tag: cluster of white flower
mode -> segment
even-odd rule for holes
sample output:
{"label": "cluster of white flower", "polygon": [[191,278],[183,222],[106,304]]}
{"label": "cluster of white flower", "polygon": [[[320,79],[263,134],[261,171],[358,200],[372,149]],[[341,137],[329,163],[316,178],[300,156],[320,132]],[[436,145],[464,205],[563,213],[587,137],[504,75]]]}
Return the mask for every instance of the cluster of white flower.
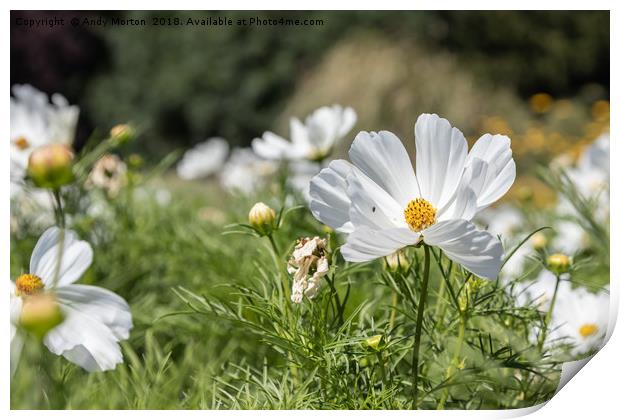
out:
{"label": "cluster of white flower", "polygon": [[262,138],[253,139],[252,148],[235,148],[230,154],[228,142],[220,138],[209,139],[186,152],[177,167],[177,174],[184,179],[197,179],[217,175],[222,187],[228,191],[248,194],[265,185],[268,179],[276,173],[281,163],[286,163],[290,172],[288,182],[292,188],[307,197],[309,181],[321,168],[321,163],[328,159],[335,147],[352,128],[357,119],[356,113],[350,108],[344,108],[338,105],[327,107],[321,107],[309,115],[303,124],[297,117],[290,120],[290,141],[268,131],[264,133]]}
{"label": "cluster of white flower", "polygon": [[[118,342],[128,338],[133,324],[129,306],[123,298],[101,287],[79,284],[75,284],[89,267],[93,258],[93,250],[87,242],[79,240],[75,232],[66,228],[50,227],[40,237],[32,253],[28,273],[22,274],[12,282],[10,298],[11,332],[11,372],[15,371],[24,342],[23,330],[39,336],[50,351],[90,371],[102,371],[112,369],[124,359]],[[34,164],[39,164],[53,182],[64,182],[71,175],[70,162],[73,156],[71,149],[75,133],[79,110],[59,94],[52,95],[50,104],[47,95],[28,85],[13,86],[10,108],[11,120],[11,201],[24,210],[24,204],[33,199],[41,206],[33,211],[40,223],[51,224],[50,218],[39,218],[40,214],[51,214],[53,206],[49,191],[42,188],[33,188],[27,192],[26,175],[40,175]],[[124,165],[115,157],[107,156],[98,163],[90,177],[92,183],[115,194],[120,187]],[[37,160],[32,158],[35,153],[40,155]],[[53,148],[58,145],[63,145],[61,149]]]}

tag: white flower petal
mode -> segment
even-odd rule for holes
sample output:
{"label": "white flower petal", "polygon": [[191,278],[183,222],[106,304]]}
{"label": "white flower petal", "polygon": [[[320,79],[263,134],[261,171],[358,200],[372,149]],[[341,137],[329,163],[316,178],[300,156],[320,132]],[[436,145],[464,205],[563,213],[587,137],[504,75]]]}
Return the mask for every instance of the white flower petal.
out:
{"label": "white flower petal", "polygon": [[471,220],[476,215],[477,209],[477,197],[474,191],[469,187],[461,187],[458,191],[453,201],[447,206],[440,210],[437,217],[438,221],[457,219]]}
{"label": "white flower petal", "polygon": [[354,168],[347,177],[347,182],[348,186],[347,193],[351,200],[351,204],[349,212],[350,219],[354,226],[364,226],[376,230],[388,229],[396,227],[408,228],[404,218],[404,212],[402,207],[396,202],[394,198],[379,186],[371,179],[358,169]]}
{"label": "white flower petal", "polygon": [[360,132],[356,137],[350,149],[349,154],[352,163],[390,195],[404,208],[408,202],[420,196],[417,180],[408,153],[399,138],[389,131],[382,131],[378,133]]}
{"label": "white flower petal", "polygon": [[61,355],[90,372],[114,369],[117,364],[122,362],[123,358],[118,341],[127,338],[132,325],[131,315],[125,301],[111,292],[92,286],[72,285],[58,289],[59,302],[65,318],[63,322],[47,334],[44,339],[44,343],[53,354]]}
{"label": "white flower petal", "polygon": [[310,185],[310,208],[315,218],[337,231],[343,233],[349,233],[354,229],[349,218],[349,210],[351,202],[347,194],[347,185],[346,178],[352,167],[349,162],[342,160],[335,160],[330,163],[328,168],[323,169],[319,174],[312,178]]}
{"label": "white flower petal", "polygon": [[467,142],[460,130],[452,127],[448,121],[434,114],[421,114],[415,125],[416,163],[416,170],[421,196],[440,210],[452,200],[460,182],[467,154]]}
{"label": "white flower petal", "polygon": [[353,127],[357,121],[357,115],[355,111],[350,107],[346,107],[342,112],[342,119],[338,134],[342,136],[346,135]]}
{"label": "white flower petal", "polygon": [[129,306],[123,298],[116,294],[106,289],[96,286],[71,284],[57,289],[56,294],[60,302],[65,305],[70,306],[76,310],[89,315],[107,326],[118,340],[126,340],[129,336],[129,332],[133,326],[132,317]]}
{"label": "white flower petal", "polygon": [[255,138],[252,142],[252,149],[257,155],[265,159],[272,159],[274,160],[291,158],[289,157],[293,154],[294,144],[271,132],[268,131],[264,133],[262,138]]}
{"label": "white flower petal", "polygon": [[407,246],[417,244],[421,235],[407,228],[395,228],[378,231],[374,231],[366,227],[361,227],[353,232],[348,236],[346,244],[342,246],[341,253],[345,260],[352,262],[362,262],[369,261],[392,254],[396,251]]}
{"label": "white flower petal", "polygon": [[177,166],[177,172],[180,178],[190,180],[201,178],[212,174],[218,171],[224,163],[229,152],[229,145],[227,141],[221,138],[212,138],[195,146],[184,153],[183,157]]}
{"label": "white flower petal", "polygon": [[516,166],[512,154],[510,137],[498,135],[485,134],[478,139],[467,156],[466,167],[472,165],[476,159],[480,159],[488,164],[489,176],[485,182],[477,193],[479,210],[488,206],[496,201],[504,195],[512,185],[516,177]]}
{"label": "white flower petal", "polygon": [[[56,286],[63,286],[77,281],[80,277],[88,268],[92,262],[93,256],[93,252],[91,247],[87,242],[79,240],[76,234],[72,230],[64,229],[64,235],[61,267],[58,271],[59,276]],[[30,264],[30,273],[39,276],[47,287],[52,287],[58,264],[61,229],[53,227],[46,230],[39,239],[32,253]]]}
{"label": "white flower petal", "polygon": [[442,249],[448,258],[458,263],[479,277],[490,279],[495,279],[499,272],[502,261],[503,249],[501,243],[496,237],[485,231],[477,230],[474,224],[465,220],[450,220],[440,222],[421,232],[426,244],[436,246]]}
{"label": "white flower petal", "polygon": [[10,300],[10,361],[11,377],[14,374],[20,358],[23,345],[23,339],[17,330],[16,326],[20,318],[22,307],[22,299],[13,293],[15,286],[12,285]]}

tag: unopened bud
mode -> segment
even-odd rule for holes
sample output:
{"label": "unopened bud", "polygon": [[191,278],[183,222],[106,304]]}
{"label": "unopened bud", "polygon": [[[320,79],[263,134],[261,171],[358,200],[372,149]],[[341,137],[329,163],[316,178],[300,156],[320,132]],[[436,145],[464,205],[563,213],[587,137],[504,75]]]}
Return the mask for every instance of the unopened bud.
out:
{"label": "unopened bud", "polygon": [[536,232],[532,237],[532,244],[535,250],[540,250],[544,249],[547,245],[548,241],[546,235],[541,232]]}
{"label": "unopened bud", "polygon": [[365,340],[364,343],[366,346],[371,348],[377,351],[381,350],[385,345],[385,341],[383,335],[379,334],[380,335],[375,335]]}
{"label": "unopened bud", "polygon": [[401,250],[389,255],[384,258],[384,266],[388,271],[393,272],[399,272],[403,273],[407,272],[411,264],[409,260],[405,251]]}
{"label": "unopened bud", "polygon": [[47,294],[39,294],[28,296],[24,301],[20,318],[20,324],[23,329],[31,333],[38,338],[41,339],[51,330],[61,323],[64,318],[57,301],[53,295]]}
{"label": "unopened bud", "polygon": [[115,126],[110,130],[110,134],[111,138],[115,140],[117,144],[124,144],[130,142],[135,136],[135,129],[131,125],[127,124],[120,124]]}
{"label": "unopened bud", "polygon": [[74,155],[71,149],[67,146],[63,144],[49,144],[35,149],[30,155],[28,163],[28,174],[37,187],[44,188],[56,189],[71,182],[73,178],[72,168]]}
{"label": "unopened bud", "polygon": [[557,275],[560,275],[566,273],[570,270],[572,263],[572,258],[564,254],[558,254],[554,254],[547,257],[546,263],[549,270]]}
{"label": "unopened bud", "polygon": [[138,153],[133,153],[128,156],[127,161],[129,165],[132,169],[138,169],[142,167],[144,163],[144,160],[141,155],[137,154]]}
{"label": "unopened bud", "polygon": [[275,217],[276,219],[276,214],[274,210],[262,202],[257,202],[252,208],[249,213],[249,223],[259,232],[263,235],[267,235],[271,233],[274,227]]}

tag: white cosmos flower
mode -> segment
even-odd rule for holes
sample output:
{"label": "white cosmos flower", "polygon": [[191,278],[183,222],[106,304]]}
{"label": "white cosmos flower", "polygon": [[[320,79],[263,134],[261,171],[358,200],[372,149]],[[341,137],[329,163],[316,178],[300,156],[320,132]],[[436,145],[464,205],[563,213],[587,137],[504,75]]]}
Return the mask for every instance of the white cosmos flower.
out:
{"label": "white cosmos flower", "polygon": [[262,138],[253,139],[252,146],[256,154],[266,159],[307,160],[319,161],[331,154],[335,145],[350,131],[357,120],[357,115],[351,107],[344,108],[339,105],[320,107],[307,117],[303,124],[297,117],[290,120],[290,141],[283,138],[269,131],[264,133]]}
{"label": "white cosmos flower", "polygon": [[[546,311],[549,309],[557,281],[556,275],[543,268],[535,280],[528,282],[521,282],[515,284],[514,292],[516,300],[517,306],[526,306],[533,305],[541,311]],[[556,301],[564,300],[570,292],[569,276],[566,274],[561,276],[561,280],[558,289]]]}
{"label": "white cosmos flower", "polygon": [[556,235],[553,240],[553,248],[567,255],[573,255],[580,250],[588,247],[589,241],[589,237],[587,231],[578,223],[572,220],[561,220],[555,224],[554,229]]}
{"label": "white cosmos flower", "polygon": [[[586,199],[591,200],[595,200],[597,207],[594,214],[601,220],[608,218],[609,214],[610,151],[610,140],[608,133],[602,135],[584,151],[574,167],[565,168],[565,173],[581,195]],[[560,197],[557,209],[560,214],[576,216],[577,213],[572,204],[566,197]]]}
{"label": "white cosmos flower", "polygon": [[[14,96],[10,100],[11,179],[16,182],[21,181],[25,173],[31,151],[36,148],[51,143],[60,143],[68,145],[73,144],[79,112],[79,107],[69,105],[68,101],[60,94],[51,95],[51,104],[46,94],[29,85],[13,85],[12,90]],[[15,191],[19,191],[19,184],[14,184]]]}
{"label": "white cosmos flower", "polygon": [[197,145],[191,149],[185,152],[181,160],[177,166],[177,173],[181,179],[191,180],[206,177],[218,171],[224,163],[229,153],[229,145],[226,139],[215,137]]}
{"label": "white cosmos flower", "polygon": [[[79,240],[72,230],[64,230],[64,240],[61,241],[62,232],[59,228],[53,227],[45,231],[36,244],[31,257],[29,273],[16,278],[11,295],[11,346],[16,349],[21,342],[14,325],[19,317],[23,303],[30,295],[42,292],[54,293],[64,317],[64,321],[45,335],[43,342],[52,353],[60,355],[90,372],[114,369],[123,359],[118,341],[127,339],[132,326],[132,318],[128,304],[124,299],[112,292],[96,286],[74,284],[90,266],[93,256],[92,248],[87,242]],[[58,260],[60,245],[62,247],[60,268]],[[54,283],[56,271],[59,279]]]}
{"label": "white cosmos flower", "polygon": [[573,345],[572,352],[573,356],[577,356],[592,350],[597,350],[602,346],[610,316],[609,309],[609,294],[602,292],[597,294],[593,294],[582,288],[571,291],[556,301],[549,334],[549,340],[555,342],[567,342]]}
{"label": "white cosmos flower", "polygon": [[489,232],[478,230],[471,221],[477,212],[491,204],[504,195],[515,180],[515,167],[509,140],[507,136],[485,134],[475,144],[468,155],[466,140],[461,132],[436,115],[422,114],[415,124],[416,172],[402,143],[392,132],[362,132],[357,135],[349,151],[351,162],[335,160],[312,180],[310,187],[310,208],[317,219],[340,232],[348,234],[347,242],[340,250],[346,260],[354,262],[368,261],[391,254],[404,247],[417,244],[423,239],[426,244],[441,248],[448,257],[480,277],[495,278],[500,268],[503,251],[500,241]]}
{"label": "white cosmos flower", "polygon": [[229,159],[221,170],[219,178],[221,186],[226,190],[232,192],[241,192],[245,194],[249,194],[264,185],[267,179],[275,174],[278,169],[278,165],[272,161],[263,159],[258,156],[249,148],[239,148],[233,150]]}

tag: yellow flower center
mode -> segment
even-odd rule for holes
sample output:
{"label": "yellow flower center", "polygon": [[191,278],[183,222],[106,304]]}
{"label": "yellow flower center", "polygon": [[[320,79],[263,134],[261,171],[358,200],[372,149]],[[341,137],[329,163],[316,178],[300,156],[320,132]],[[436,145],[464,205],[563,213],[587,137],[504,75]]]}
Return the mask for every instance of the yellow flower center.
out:
{"label": "yellow flower center", "polygon": [[19,296],[25,295],[26,296],[36,294],[44,289],[44,285],[40,277],[33,274],[23,274],[17,278],[16,283],[16,294]]}
{"label": "yellow flower center", "polygon": [[580,327],[579,332],[582,337],[585,338],[597,333],[599,329],[598,329],[597,325],[593,324],[585,324]]}
{"label": "yellow flower center", "polygon": [[18,137],[17,139],[13,140],[13,143],[18,149],[23,150],[27,149],[29,147],[29,143],[26,138],[22,136],[23,137]]}
{"label": "yellow flower center", "polygon": [[427,201],[421,198],[417,198],[409,202],[404,212],[405,220],[412,230],[419,232],[435,224],[436,220],[436,209]]}

